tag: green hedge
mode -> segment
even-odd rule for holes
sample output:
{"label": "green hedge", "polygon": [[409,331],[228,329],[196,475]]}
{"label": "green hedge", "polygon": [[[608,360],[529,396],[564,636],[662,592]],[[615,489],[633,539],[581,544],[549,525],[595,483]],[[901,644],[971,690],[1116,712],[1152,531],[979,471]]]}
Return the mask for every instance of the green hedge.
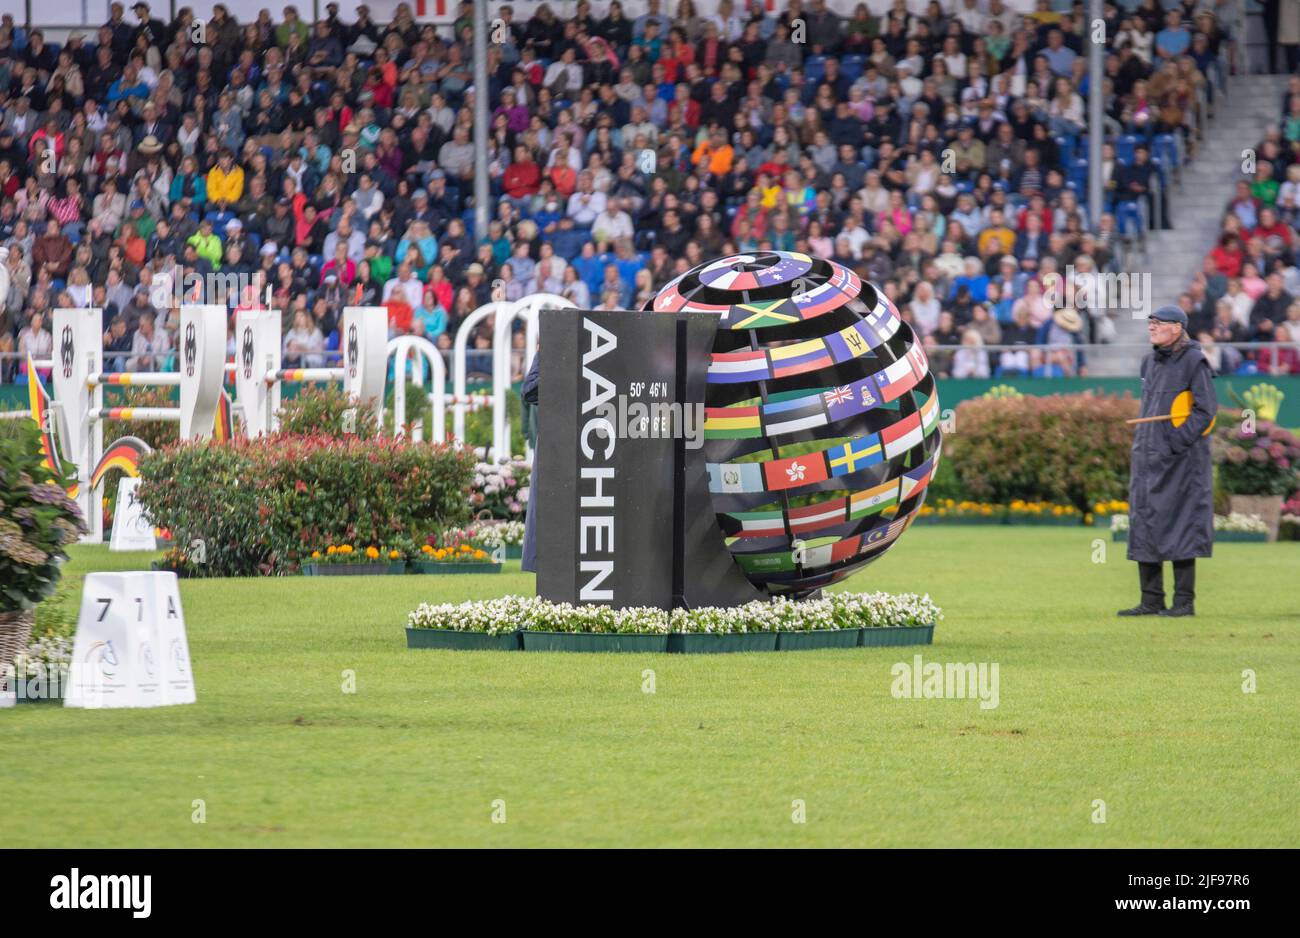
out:
{"label": "green hedge", "polygon": [[930,497],[1007,504],[1017,499],[1069,504],[1087,513],[1096,502],[1128,498],[1129,461],[1133,430],[1124,420],[1137,415],[1137,401],[1131,398],[1086,393],[1045,397],[986,398],[963,401],[956,409],[953,431],[944,435],[942,465],[930,487]]}
{"label": "green hedge", "polygon": [[278,435],[249,441],[176,444],[148,455],[142,462],[139,498],[155,523],[171,531],[179,546],[201,540],[203,552],[191,551],[189,567],[195,575],[218,576],[272,575],[297,571],[301,558],[329,544],[380,545],[403,539],[420,539],[467,520],[473,470],[473,454],[441,444],[348,437]]}

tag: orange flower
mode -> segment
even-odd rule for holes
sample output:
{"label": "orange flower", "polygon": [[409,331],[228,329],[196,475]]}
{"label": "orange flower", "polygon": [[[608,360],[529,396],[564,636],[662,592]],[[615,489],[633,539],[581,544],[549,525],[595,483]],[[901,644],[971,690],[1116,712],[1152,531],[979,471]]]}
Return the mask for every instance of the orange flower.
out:
{"label": "orange flower", "polygon": [[311,552],[311,559],[317,559],[321,557],[320,551],[319,550]]}
{"label": "orange flower", "polygon": [[377,548],[371,546],[366,548],[365,554],[367,558],[373,560],[379,558],[379,552]]}
{"label": "orange flower", "polygon": [[394,549],[389,552],[389,558],[395,560],[400,559],[401,555],[400,551]]}

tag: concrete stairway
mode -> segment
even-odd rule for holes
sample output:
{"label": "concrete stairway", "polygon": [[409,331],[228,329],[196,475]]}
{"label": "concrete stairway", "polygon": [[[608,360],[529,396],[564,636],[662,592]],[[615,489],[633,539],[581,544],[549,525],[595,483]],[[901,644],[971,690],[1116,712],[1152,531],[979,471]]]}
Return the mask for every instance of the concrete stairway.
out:
{"label": "concrete stairway", "polygon": [[[1128,271],[1151,274],[1152,308],[1174,303],[1200,270],[1203,259],[1216,243],[1222,212],[1242,176],[1242,150],[1258,143],[1267,125],[1281,120],[1280,105],[1287,75],[1252,75],[1231,77],[1228,100],[1220,98],[1195,159],[1183,167],[1181,185],[1173,184],[1170,214],[1173,230],[1149,232],[1146,255],[1135,253]],[[1144,349],[1118,349],[1106,356],[1093,356],[1092,374],[1136,375]],[[1125,314],[1117,322],[1117,344],[1143,345],[1147,342],[1146,321]]]}

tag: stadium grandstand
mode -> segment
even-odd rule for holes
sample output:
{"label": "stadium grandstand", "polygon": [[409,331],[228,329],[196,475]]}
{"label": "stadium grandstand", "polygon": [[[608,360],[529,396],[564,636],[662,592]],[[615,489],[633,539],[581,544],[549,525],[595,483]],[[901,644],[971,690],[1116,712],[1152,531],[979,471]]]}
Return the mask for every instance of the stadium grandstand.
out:
{"label": "stadium grandstand", "polygon": [[[540,293],[563,294],[580,308],[639,308],[670,279],[711,256],[766,247],[828,256],[880,285],[923,337],[937,368],[948,378],[1134,374],[1150,304],[1180,301],[1221,370],[1300,374],[1300,276],[1295,263],[1300,206],[1300,62],[1300,2],[1105,2],[1097,19],[1081,1],[618,0],[487,5],[486,88],[475,88],[473,4],[428,0],[342,8],[336,2],[267,10],[251,4],[0,3],[0,285],[0,379],[25,384],[28,357],[51,358],[50,310],[62,306],[102,308],[106,352],[122,371],[174,369],[180,301],[211,301],[212,274],[239,285],[219,301],[283,312],[286,366],[310,367],[337,353],[344,305],[387,305],[391,335],[425,335],[449,356],[459,322],[486,302]],[[1091,132],[1102,135],[1102,212],[1089,212]],[[487,95],[486,153],[475,147],[475,95]],[[471,354],[488,356],[493,334],[486,320],[470,340]],[[1104,30],[1103,74],[1090,75],[1088,46]],[[1088,104],[1092,81],[1101,80],[1102,126],[1092,126]],[[1091,285],[1085,302],[1061,302],[1060,285]],[[488,205],[475,204],[476,173],[487,172]],[[515,377],[526,368],[518,335]]]}

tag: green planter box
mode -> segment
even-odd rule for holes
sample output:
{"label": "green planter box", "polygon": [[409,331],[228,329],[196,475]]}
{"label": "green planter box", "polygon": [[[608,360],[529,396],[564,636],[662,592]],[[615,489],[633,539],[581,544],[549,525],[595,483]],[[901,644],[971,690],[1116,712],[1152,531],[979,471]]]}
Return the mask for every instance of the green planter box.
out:
{"label": "green planter box", "polygon": [[309,562],[302,564],[302,576],[356,576],[379,575],[397,575],[406,573],[406,561],[376,561],[361,563],[334,563],[318,564]]}
{"label": "green planter box", "polygon": [[520,632],[516,631],[492,635],[482,632],[476,632],[418,628],[406,628],[408,648],[431,648],[438,649],[512,651],[521,649]]}
{"label": "green planter box", "polygon": [[748,633],[708,634],[698,633],[673,633],[668,636],[669,640],[667,650],[671,653],[720,653],[774,651],[777,646],[778,632],[754,632]]}
{"label": "green planter box", "polygon": [[666,652],[668,648],[668,634],[579,633],[532,631],[524,631],[521,633],[524,651],[612,652]]}
{"label": "green planter box", "polygon": [[776,651],[787,651],[858,647],[861,639],[861,628],[851,629],[795,631],[778,632]]}
{"label": "green planter box", "polygon": [[505,556],[507,560],[518,560],[522,559],[523,548],[521,544],[513,544],[511,545],[506,545],[506,551]]}
{"label": "green planter box", "polygon": [[879,627],[865,628],[861,630],[861,647],[901,646],[910,645],[927,645],[932,644],[934,625],[907,627]]}
{"label": "green planter box", "polygon": [[1080,515],[1060,516],[1027,516],[1009,516],[1007,523],[1011,525],[1052,526],[1082,526],[1082,519]]}
{"label": "green planter box", "polygon": [[1112,542],[1128,542],[1128,531],[1112,531]]}
{"label": "green planter box", "polygon": [[448,562],[426,561],[412,561],[407,565],[409,573],[425,575],[480,574],[498,573],[502,568],[502,564],[488,561],[480,562]]}

